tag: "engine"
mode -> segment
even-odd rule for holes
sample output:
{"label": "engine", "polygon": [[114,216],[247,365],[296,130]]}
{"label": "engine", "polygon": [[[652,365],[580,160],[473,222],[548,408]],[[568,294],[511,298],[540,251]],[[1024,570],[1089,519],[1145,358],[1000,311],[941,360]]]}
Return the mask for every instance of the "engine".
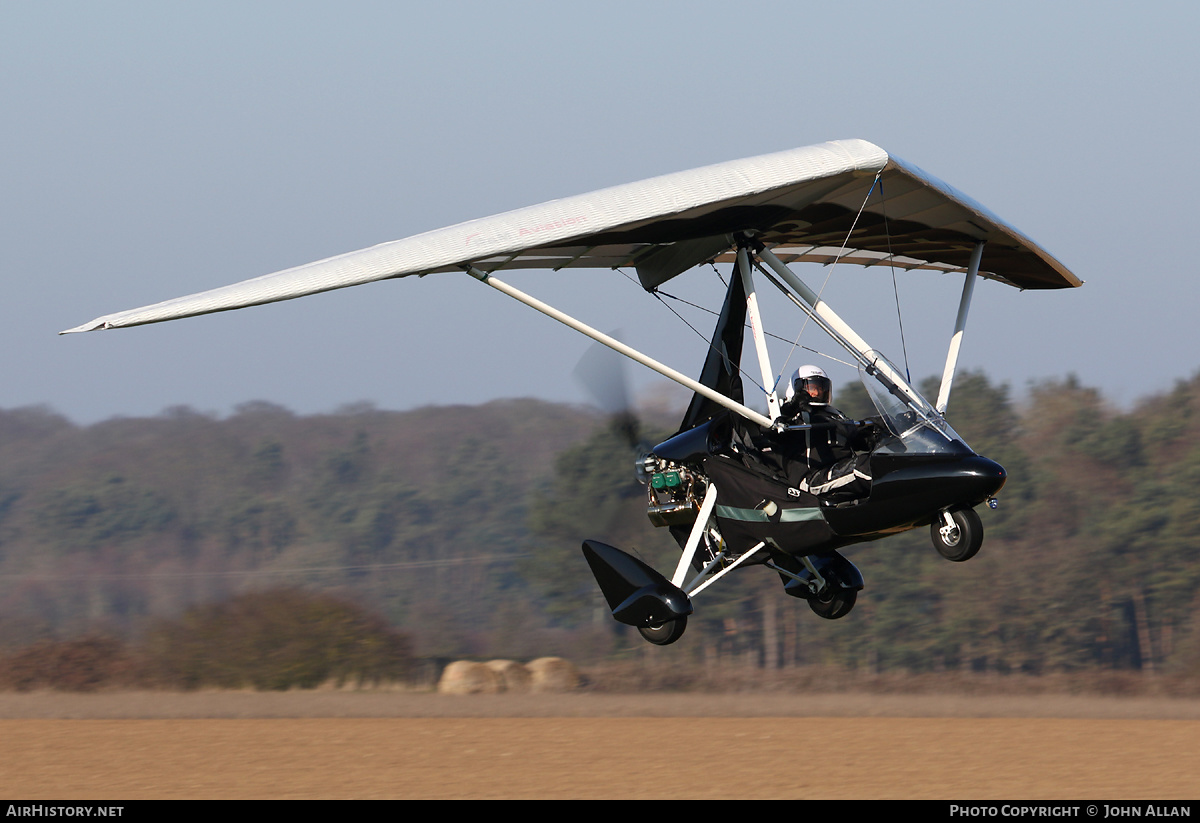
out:
{"label": "engine", "polygon": [[647,514],[653,525],[659,527],[676,525],[689,526],[695,521],[699,507],[696,492],[705,488],[704,477],[686,466],[659,458],[652,454],[644,457],[637,463],[638,474],[645,484],[647,491]]}

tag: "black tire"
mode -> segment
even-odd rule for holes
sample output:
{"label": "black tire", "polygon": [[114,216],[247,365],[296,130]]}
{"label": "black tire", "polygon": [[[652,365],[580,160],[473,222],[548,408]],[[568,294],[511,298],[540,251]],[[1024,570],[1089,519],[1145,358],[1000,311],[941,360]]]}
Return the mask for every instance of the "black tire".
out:
{"label": "black tire", "polygon": [[834,620],[843,617],[853,609],[857,598],[857,591],[852,589],[828,589],[820,595],[808,600],[808,604],[813,612],[824,619]]}
{"label": "black tire", "polygon": [[674,620],[651,626],[638,627],[638,630],[645,640],[653,644],[662,646],[669,645],[677,641],[683,634],[686,628],[687,620],[686,616]]}
{"label": "black tire", "polygon": [[963,562],[972,558],[978,553],[983,541],[983,527],[981,519],[972,508],[953,509],[949,513],[954,523],[954,529],[947,534],[941,530],[946,526],[943,516],[939,515],[931,525],[931,539],[936,549],[942,557],[953,562]]}

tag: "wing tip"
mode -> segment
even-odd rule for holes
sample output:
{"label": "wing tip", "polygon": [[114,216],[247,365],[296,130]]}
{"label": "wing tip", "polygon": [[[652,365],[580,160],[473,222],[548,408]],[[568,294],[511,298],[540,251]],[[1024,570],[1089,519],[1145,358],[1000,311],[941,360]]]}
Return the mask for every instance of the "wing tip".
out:
{"label": "wing tip", "polygon": [[64,335],[91,331],[108,328],[110,327],[103,319],[98,319],[88,323],[61,331],[57,334]]}

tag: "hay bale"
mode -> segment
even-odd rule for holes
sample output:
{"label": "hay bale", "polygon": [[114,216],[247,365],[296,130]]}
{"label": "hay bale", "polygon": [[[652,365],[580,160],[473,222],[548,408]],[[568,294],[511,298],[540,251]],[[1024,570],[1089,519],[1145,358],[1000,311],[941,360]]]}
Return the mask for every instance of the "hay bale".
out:
{"label": "hay bale", "polygon": [[500,675],[483,663],[471,661],[455,661],[446,667],[438,683],[438,693],[462,695],[471,694],[495,694],[503,691],[504,685]]}
{"label": "hay bale", "polygon": [[515,661],[507,660],[492,660],[485,664],[500,677],[506,692],[524,693],[530,691],[532,677],[530,671],[525,665]]}
{"label": "hay bale", "polygon": [[574,665],[565,659],[554,657],[538,658],[526,665],[531,675],[531,692],[566,692],[574,690],[579,687],[580,679],[578,671]]}

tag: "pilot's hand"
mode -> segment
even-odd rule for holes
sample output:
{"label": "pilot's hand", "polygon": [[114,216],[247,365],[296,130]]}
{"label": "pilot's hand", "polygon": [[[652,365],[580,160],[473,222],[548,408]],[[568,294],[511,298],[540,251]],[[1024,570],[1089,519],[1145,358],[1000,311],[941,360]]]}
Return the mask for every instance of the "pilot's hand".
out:
{"label": "pilot's hand", "polygon": [[879,439],[880,433],[879,429],[873,421],[868,420],[858,423],[857,427],[850,439],[851,448],[857,451],[870,451],[877,443]]}
{"label": "pilot's hand", "polygon": [[799,396],[794,396],[793,398],[784,402],[780,407],[780,417],[790,420],[796,417],[802,410],[802,403]]}

